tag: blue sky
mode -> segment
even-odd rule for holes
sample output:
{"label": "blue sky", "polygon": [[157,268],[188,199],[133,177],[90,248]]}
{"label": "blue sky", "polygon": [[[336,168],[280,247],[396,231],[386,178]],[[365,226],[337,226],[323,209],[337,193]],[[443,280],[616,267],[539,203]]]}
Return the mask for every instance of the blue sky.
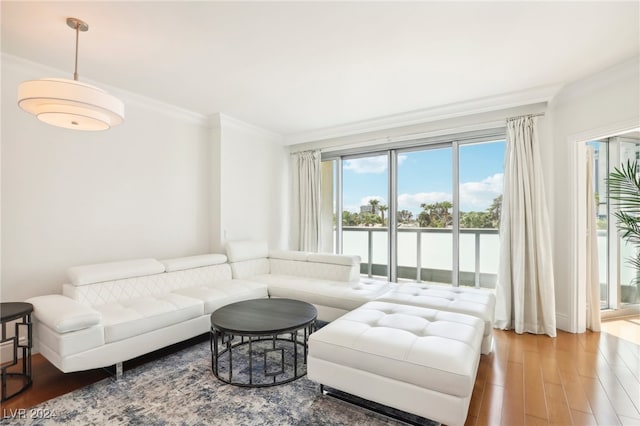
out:
{"label": "blue sky", "polygon": [[[398,206],[400,210],[405,209],[412,211],[416,215],[421,211],[420,204],[452,200],[452,148],[440,148],[429,150],[406,152],[398,155]],[[505,142],[459,145],[460,201],[461,211],[484,211],[491,203],[493,199],[502,193],[502,183],[505,148]],[[386,156],[376,156],[343,161],[343,205],[345,210],[358,211],[360,206],[366,204],[370,198],[378,198],[382,204],[388,204],[387,184],[388,174]]]}

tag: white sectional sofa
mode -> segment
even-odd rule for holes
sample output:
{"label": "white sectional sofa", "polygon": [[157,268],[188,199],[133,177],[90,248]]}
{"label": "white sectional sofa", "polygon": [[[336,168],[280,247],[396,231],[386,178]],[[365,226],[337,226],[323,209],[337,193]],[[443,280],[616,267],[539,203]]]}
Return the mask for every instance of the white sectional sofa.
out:
{"label": "white sectional sofa", "polygon": [[331,321],[369,301],[374,300],[397,286],[392,283],[381,281],[360,281],[360,256],[309,253],[294,251],[278,251],[270,252],[266,243],[251,241],[236,241],[227,243],[227,255],[235,278],[244,279],[267,284],[270,297],[291,298],[313,304],[318,310],[318,320]]}
{"label": "white sectional sofa", "polygon": [[34,307],[36,338],[41,353],[63,372],[69,372],[116,365],[117,376],[122,374],[122,362],[210,331],[210,314],[218,308],[237,301],[268,297],[292,298],[313,304],[318,310],[318,319],[332,322],[309,338],[309,378],[328,386],[416,414],[452,424],[462,424],[465,419],[481,352],[491,351],[494,294],[418,283],[399,284],[360,278],[360,257],[290,251],[269,251],[266,242],[236,241],[227,243],[227,255],[213,254],[165,260],[146,259],[73,267],[68,270],[69,283],[62,286],[62,295],[39,296],[28,300]]}
{"label": "white sectional sofa", "polygon": [[210,328],[210,314],[218,308],[237,301],[267,297],[286,297],[306,301],[317,306],[320,320],[330,321],[388,291],[392,286],[387,283],[362,284],[359,280],[359,256],[313,254],[297,252],[269,252],[265,242],[230,242],[227,247],[228,255],[212,254],[164,260],[145,259],[72,267],[68,271],[69,283],[62,286],[62,294],[39,296],[26,300],[33,304],[39,352],[64,373],[116,365],[117,375],[122,374],[122,362],[178,342],[206,333]]}
{"label": "white sectional sofa", "polygon": [[119,262],[73,267],[68,270],[69,283],[63,285],[62,294],[39,296],[26,301],[34,305],[35,335],[40,353],[64,373],[116,365],[118,375],[122,374],[122,362],[207,332],[210,328],[210,314],[219,307],[241,300],[268,297],[266,285],[251,281],[232,279],[231,268],[224,255],[212,254],[160,261],[153,259],[141,259]]}

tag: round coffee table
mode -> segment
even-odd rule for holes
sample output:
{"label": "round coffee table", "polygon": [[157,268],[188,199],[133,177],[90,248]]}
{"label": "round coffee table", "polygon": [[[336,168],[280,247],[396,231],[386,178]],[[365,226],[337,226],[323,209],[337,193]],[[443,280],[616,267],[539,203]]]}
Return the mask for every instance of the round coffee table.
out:
{"label": "round coffee table", "polygon": [[[316,307],[308,303],[291,299],[266,298],[250,300],[229,304],[211,313],[211,331],[210,335],[212,356],[212,371],[217,378],[226,383],[246,387],[262,387],[278,385],[296,380],[306,374],[307,342],[309,334],[314,330],[317,313]],[[300,351],[304,355],[300,361]]]}

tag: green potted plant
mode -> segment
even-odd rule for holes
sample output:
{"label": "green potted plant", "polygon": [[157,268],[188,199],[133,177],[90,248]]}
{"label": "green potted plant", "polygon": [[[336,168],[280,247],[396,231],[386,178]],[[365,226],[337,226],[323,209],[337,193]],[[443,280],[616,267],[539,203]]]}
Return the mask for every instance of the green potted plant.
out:
{"label": "green potted plant", "polygon": [[627,259],[628,264],[636,271],[636,276],[628,285],[635,290],[633,295],[623,295],[623,301],[627,301],[633,303],[640,294],[640,169],[637,159],[633,162],[629,161],[610,173],[607,180],[609,187],[609,198],[616,201],[617,209],[614,214],[617,220],[616,226],[627,243],[632,245],[635,249],[635,256]]}

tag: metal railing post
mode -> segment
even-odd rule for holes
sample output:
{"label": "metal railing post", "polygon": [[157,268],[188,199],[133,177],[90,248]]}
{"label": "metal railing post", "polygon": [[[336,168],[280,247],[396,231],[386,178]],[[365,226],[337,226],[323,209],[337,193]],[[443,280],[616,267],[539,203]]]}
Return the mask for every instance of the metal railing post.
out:
{"label": "metal railing post", "polygon": [[476,288],[480,288],[480,232],[475,230],[474,234],[475,238],[475,286]]}
{"label": "metal railing post", "polygon": [[417,271],[416,276],[416,282],[421,282],[421,229],[417,229],[417,252],[416,267]]}
{"label": "metal railing post", "polygon": [[[422,242],[422,235],[425,234],[427,239],[430,235],[445,234],[451,234],[453,229],[439,228],[401,228],[398,232],[415,234],[417,239],[415,242],[416,251],[415,264],[416,270],[413,272],[416,282],[422,282],[422,273],[423,265],[425,268],[425,272],[431,274],[435,272],[442,274],[443,270],[438,270],[436,266],[432,265],[428,262],[424,265],[422,263],[422,252],[428,253],[430,247],[428,240],[425,245]],[[460,234],[473,234],[474,238],[474,252],[473,266],[470,267],[471,271],[465,272],[465,277],[469,272],[473,272],[473,284],[468,284],[477,288],[482,288],[481,257],[482,249],[481,247],[482,243],[481,239],[483,235],[487,235],[491,239],[488,241],[489,249],[495,244],[494,238],[499,238],[499,233],[498,229],[492,229],[460,228]],[[346,226],[343,232],[350,233],[367,232],[366,252],[362,250],[362,245],[357,246],[355,254],[359,254],[363,259],[367,255],[366,266],[363,274],[371,278],[374,276],[374,266],[373,257],[374,253],[373,240],[373,236],[375,232],[387,232],[387,229],[372,227],[352,227]],[[471,249],[465,243],[465,254]],[[405,272],[411,274],[410,269],[405,268]],[[492,253],[490,255],[491,261],[494,261]],[[495,274],[492,272],[487,276],[491,277]],[[347,240],[352,241],[348,236]],[[451,273],[455,273],[452,268]],[[353,243],[348,246],[352,247]],[[493,266],[489,265],[492,270]]]}
{"label": "metal railing post", "polygon": [[371,278],[372,276],[372,257],[373,253],[372,234],[372,230],[370,227],[367,231],[368,239],[368,277]]}

